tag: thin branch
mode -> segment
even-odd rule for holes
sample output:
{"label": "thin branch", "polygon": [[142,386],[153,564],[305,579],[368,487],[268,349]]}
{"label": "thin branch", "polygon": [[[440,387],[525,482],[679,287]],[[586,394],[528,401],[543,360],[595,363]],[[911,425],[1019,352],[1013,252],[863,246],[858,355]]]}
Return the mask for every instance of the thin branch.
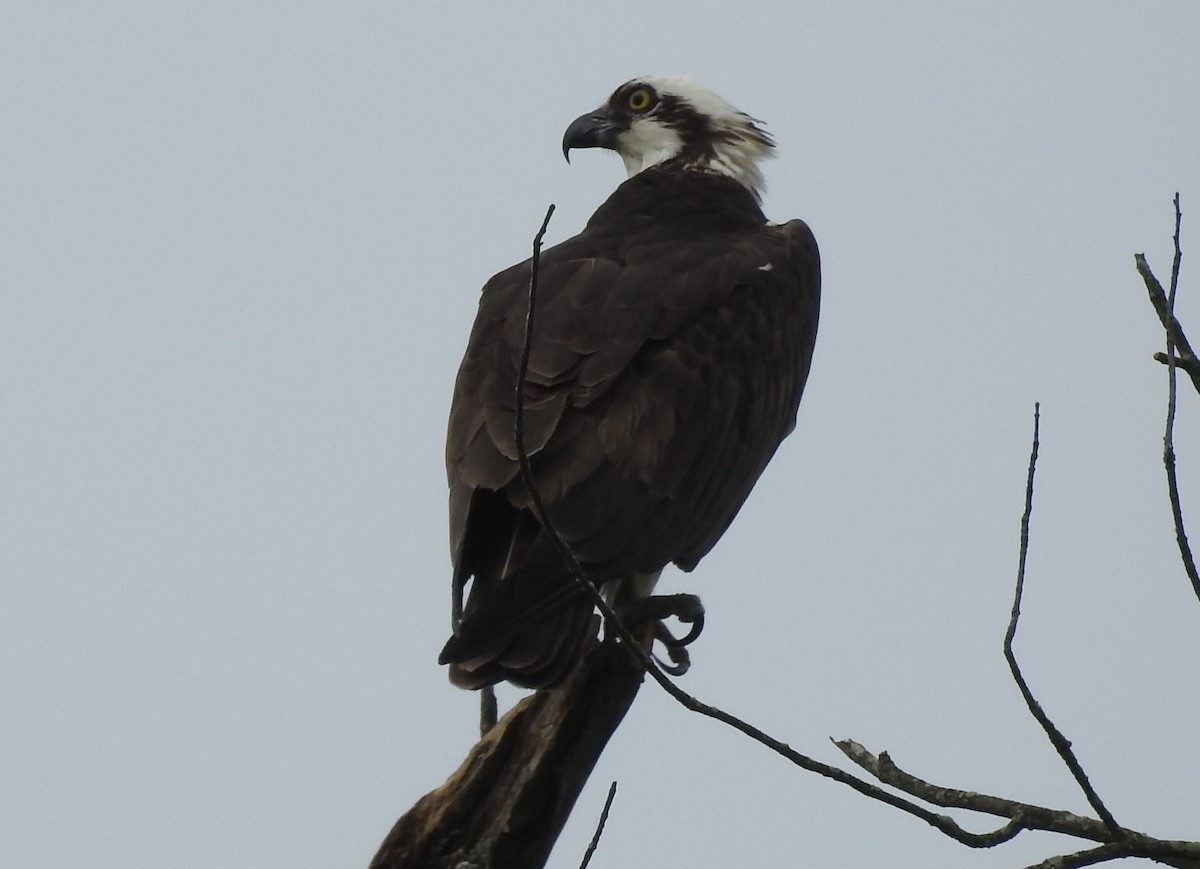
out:
{"label": "thin branch", "polygon": [[494,686],[486,686],[480,690],[480,732],[481,738],[486,736],[491,729],[498,723],[498,706]]}
{"label": "thin branch", "polygon": [[610,786],[607,797],[598,820],[595,832],[585,852],[579,869],[586,869],[597,847],[605,826],[611,806],[614,800],[617,788],[617,782],[613,781]]}
{"label": "thin branch", "polygon": [[1021,522],[1019,564],[1013,605],[1004,643],[1004,654],[1013,677],[1031,713],[1041,726],[1057,752],[1069,769],[1096,813],[1113,834],[1120,834],[1121,828],[1097,794],[1071,748],[1071,744],[1050,719],[1034,696],[1022,674],[1012,647],[1020,615],[1029,542],[1029,527],[1033,501],[1034,479],[1039,446],[1040,405],[1035,403],[1034,428],[1027,480],[1025,506]]}
{"label": "thin branch", "polygon": [[1174,195],[1173,202],[1175,213],[1175,220],[1173,238],[1174,252],[1168,301],[1168,312],[1172,320],[1174,320],[1174,302],[1178,285],[1182,255],[1180,241],[1181,219],[1181,212],[1180,197],[1178,191]]}
{"label": "thin branch", "polygon": [[914,815],[960,843],[976,848],[994,846],[993,834],[975,834],[963,829],[949,816],[939,814],[889,792],[840,769],[821,762],[800,753],[749,723],[718,708],[704,703],[681,689],[664,675],[659,673],[654,677],[664,689],[683,706],[691,711],[724,723],[780,755],[801,768],[841,783],[868,797]]}
{"label": "thin branch", "polygon": [[1007,818],[1009,822],[986,836],[995,844],[1007,841],[1025,829],[1057,833],[1104,844],[1120,845],[1123,855],[1148,857],[1171,866],[1195,868],[1200,866],[1200,842],[1160,839],[1123,827],[1117,836],[1099,820],[1037,805],[981,793],[932,784],[899,768],[885,751],[875,755],[853,740],[842,740],[834,743],[849,759],[883,783],[939,807],[961,809]]}
{"label": "thin branch", "polygon": [[[1184,566],[1198,598],[1200,598],[1200,578],[1185,530],[1178,484],[1173,437],[1177,395],[1175,341],[1171,329],[1166,329],[1166,351],[1168,370],[1168,405],[1164,437],[1164,450],[1163,459],[1167,477],[1169,497],[1177,540]],[[1174,309],[1182,256],[1180,241],[1181,213],[1179,194],[1175,193],[1174,201],[1175,214],[1174,249],[1169,294],[1167,300],[1167,310],[1170,321],[1175,323]]]}
{"label": "thin branch", "polygon": [[1127,849],[1121,843],[1110,843],[1098,847],[1060,856],[1053,857],[1025,868],[1027,869],[1075,869],[1129,856]]}
{"label": "thin branch", "polygon": [[1195,843],[1182,843],[1162,842],[1152,839],[1140,839],[1136,840],[1121,840],[1107,843],[1098,847],[1049,858],[1025,869],[1073,869],[1126,858],[1142,858],[1179,869],[1195,869],[1200,863],[1193,857],[1178,857],[1172,845],[1190,845]]}
{"label": "thin branch", "polygon": [[[1176,347],[1176,359],[1175,364],[1189,374],[1195,388],[1200,394],[1200,363],[1179,322],[1174,316],[1167,294],[1147,263],[1144,254],[1135,254],[1136,268],[1143,279],[1151,302],[1169,339]],[[1178,231],[1179,216],[1177,207],[1176,252],[1175,268],[1179,264]],[[1165,364],[1170,364],[1166,355],[1159,353],[1154,357]]]}
{"label": "thin branch", "polygon": [[[1023,829],[1033,829],[1070,835],[1102,842],[1107,841],[1111,835],[1110,831],[1097,820],[1037,805],[960,789],[934,785],[899,768],[885,751],[876,756],[853,740],[841,740],[834,743],[852,761],[882,782],[924,801],[940,807],[962,809],[1003,817],[1018,825],[1016,830],[1005,830],[1009,825],[994,832],[997,842],[1011,838]],[[1001,837],[1001,830],[1010,833]]]}

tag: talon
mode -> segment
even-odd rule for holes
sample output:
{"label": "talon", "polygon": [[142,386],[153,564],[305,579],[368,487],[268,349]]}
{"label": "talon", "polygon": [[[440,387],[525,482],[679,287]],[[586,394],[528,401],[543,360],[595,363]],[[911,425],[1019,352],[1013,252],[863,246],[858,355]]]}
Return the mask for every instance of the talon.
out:
{"label": "talon", "polygon": [[[695,641],[703,631],[705,620],[705,610],[698,596],[687,594],[653,596],[637,601],[627,611],[628,623],[653,622],[653,639],[662,644],[671,663],[664,662],[656,653],[653,658],[664,671],[674,676],[684,675],[690,667],[690,656],[685,647]],[[667,626],[665,619],[674,618],[691,628],[682,636],[676,637]]]}
{"label": "talon", "polygon": [[680,638],[676,638],[664,629],[672,639],[669,640],[663,639],[664,645],[678,647],[684,647],[692,643],[699,637],[703,630],[705,622],[704,611],[698,613],[689,618],[685,618],[679,615],[679,619],[683,624],[691,623],[691,627],[687,634]]}
{"label": "talon", "polygon": [[672,676],[681,676],[687,673],[690,668],[690,655],[683,646],[668,645],[664,643],[671,663],[666,663],[656,654],[651,655],[662,670]]}

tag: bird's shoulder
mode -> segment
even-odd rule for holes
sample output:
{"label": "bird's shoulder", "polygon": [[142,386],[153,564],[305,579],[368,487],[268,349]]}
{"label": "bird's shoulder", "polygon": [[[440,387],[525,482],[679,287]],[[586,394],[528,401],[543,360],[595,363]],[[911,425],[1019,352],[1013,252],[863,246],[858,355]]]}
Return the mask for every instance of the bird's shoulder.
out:
{"label": "bird's shoulder", "polygon": [[[803,220],[768,223],[754,197],[740,183],[709,172],[644,171],[620,185],[578,234],[543,251],[538,264],[537,313],[539,322],[569,319],[583,326],[613,318],[625,318],[631,327],[657,311],[704,308],[720,300],[736,288],[754,284],[763,278],[763,271],[779,270],[772,282],[791,276],[806,280],[819,273],[819,256],[814,235]],[[525,318],[533,263],[528,259],[496,274],[482,289],[479,326]],[[511,329],[504,330],[511,339],[518,336]]]}

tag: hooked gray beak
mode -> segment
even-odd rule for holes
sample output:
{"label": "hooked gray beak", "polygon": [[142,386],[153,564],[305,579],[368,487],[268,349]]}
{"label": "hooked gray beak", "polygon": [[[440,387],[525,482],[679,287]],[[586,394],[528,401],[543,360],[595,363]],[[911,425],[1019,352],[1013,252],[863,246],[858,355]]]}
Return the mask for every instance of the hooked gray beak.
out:
{"label": "hooked gray beak", "polygon": [[620,127],[604,110],[600,109],[580,116],[569,125],[563,137],[563,155],[569,163],[569,151],[574,148],[601,148],[616,149],[616,135],[620,132]]}

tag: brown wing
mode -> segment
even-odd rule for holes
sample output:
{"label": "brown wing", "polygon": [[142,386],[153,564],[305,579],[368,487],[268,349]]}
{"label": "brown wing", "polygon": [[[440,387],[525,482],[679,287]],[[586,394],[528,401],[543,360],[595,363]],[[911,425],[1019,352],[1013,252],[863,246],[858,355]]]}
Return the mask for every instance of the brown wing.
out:
{"label": "brown wing", "polygon": [[[595,582],[658,570],[671,561],[690,571],[730,524],[781,440],[791,431],[816,337],[820,281],[817,245],[804,222],[781,226],[760,224],[734,232],[705,232],[683,241],[651,233],[612,243],[587,232],[543,254],[539,278],[539,303],[525,389],[525,443],[539,490],[557,527]],[[528,263],[499,274],[487,284],[454,394],[447,447],[456,596],[472,577],[471,597],[441,660],[456,663],[451,679],[472,688],[503,678],[539,686],[563,676],[586,629],[592,605],[579,595],[536,519],[520,476],[513,436],[514,390],[527,301]]]}

